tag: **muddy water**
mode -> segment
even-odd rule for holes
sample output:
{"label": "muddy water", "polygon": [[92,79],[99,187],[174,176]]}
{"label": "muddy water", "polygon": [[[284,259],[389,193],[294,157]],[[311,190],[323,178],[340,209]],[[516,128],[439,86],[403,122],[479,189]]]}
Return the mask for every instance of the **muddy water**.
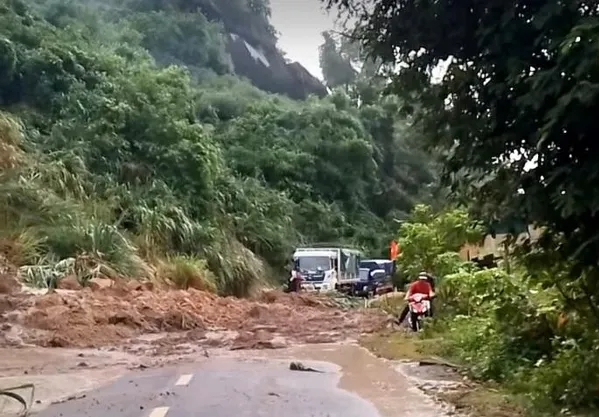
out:
{"label": "muddy water", "polygon": [[339,382],[339,388],[346,390],[374,405],[381,417],[441,417],[447,415],[445,410],[417,388],[418,377],[412,377],[396,364],[375,357],[366,350],[354,344],[331,344],[329,345],[310,345],[274,351],[244,352],[236,356],[243,356],[250,360],[254,358],[287,359],[291,360],[322,361],[334,364],[339,367],[341,375]]}

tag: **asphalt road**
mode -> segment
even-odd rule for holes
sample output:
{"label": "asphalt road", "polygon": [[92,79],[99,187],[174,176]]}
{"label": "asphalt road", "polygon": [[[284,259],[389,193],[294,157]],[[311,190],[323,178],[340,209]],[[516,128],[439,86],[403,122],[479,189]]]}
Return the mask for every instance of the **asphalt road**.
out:
{"label": "asphalt road", "polygon": [[50,406],[36,416],[43,417],[241,417],[281,416],[300,417],[378,417],[378,412],[373,405],[357,396],[336,387],[340,376],[339,368],[329,363],[305,361],[304,365],[324,371],[323,373],[293,371],[289,370],[289,361],[268,361],[246,362],[224,358],[216,358],[212,361],[170,368],[152,369],[137,371],[122,378],[107,387],[88,393],[83,397]]}

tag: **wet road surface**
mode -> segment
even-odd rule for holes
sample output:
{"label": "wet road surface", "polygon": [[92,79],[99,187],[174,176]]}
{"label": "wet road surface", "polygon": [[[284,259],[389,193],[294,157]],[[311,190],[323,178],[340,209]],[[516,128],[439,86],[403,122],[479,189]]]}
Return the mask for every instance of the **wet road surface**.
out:
{"label": "wet road surface", "polygon": [[42,417],[191,417],[199,416],[222,417],[299,416],[322,417],[378,417],[378,411],[373,405],[357,396],[337,387],[340,376],[339,367],[329,363],[315,362],[302,362],[307,366],[322,370],[322,373],[294,371],[289,370],[289,361],[249,362],[220,358],[210,362],[166,369],[140,371],[119,380],[107,387],[88,394],[84,397],[60,404],[52,405],[37,416]]}
{"label": "wet road surface", "polygon": [[[378,358],[353,343],[304,345],[274,350],[232,351],[215,349],[210,351],[176,355],[176,361],[156,362],[150,358],[110,351],[28,348],[4,353],[9,353],[0,364],[0,386],[5,388],[27,383],[35,384],[35,399],[31,415],[43,417],[128,417],[245,416],[336,417],[442,417],[455,414],[431,400],[415,386],[425,384],[438,384],[439,377],[428,368],[410,369],[412,365],[386,361]],[[290,361],[297,361],[324,372],[318,373],[289,370]],[[18,407],[0,403],[0,416],[17,417]],[[30,392],[17,392],[27,398]],[[69,399],[61,404],[55,401]],[[81,367],[82,357],[86,365]]]}

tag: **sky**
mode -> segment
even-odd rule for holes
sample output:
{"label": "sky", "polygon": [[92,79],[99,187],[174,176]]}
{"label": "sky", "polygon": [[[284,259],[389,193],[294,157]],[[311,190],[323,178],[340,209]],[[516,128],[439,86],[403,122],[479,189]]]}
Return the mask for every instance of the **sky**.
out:
{"label": "sky", "polygon": [[322,73],[319,66],[319,58],[318,47],[322,44],[323,40],[321,33],[334,28],[334,13],[329,15],[324,11],[320,0],[270,0],[272,13],[271,23],[279,33],[278,47],[286,52],[286,56],[291,60],[299,62],[313,75],[322,79]]}

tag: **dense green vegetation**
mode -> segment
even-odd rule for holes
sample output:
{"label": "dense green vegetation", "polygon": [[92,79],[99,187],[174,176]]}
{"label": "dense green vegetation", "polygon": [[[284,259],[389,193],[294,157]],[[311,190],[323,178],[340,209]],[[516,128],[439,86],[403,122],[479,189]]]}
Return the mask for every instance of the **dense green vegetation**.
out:
{"label": "dense green vegetation", "polygon": [[404,216],[416,202],[428,198],[436,177],[428,159],[412,143],[407,120],[397,119],[398,98],[377,93],[366,101],[342,89],[323,100],[311,98],[303,103],[263,92],[235,76],[226,46],[225,26],[255,42],[274,43],[267,3],[256,1],[169,3],[144,1],[84,3],[66,0],[0,0],[0,142],[3,148],[0,180],[1,252],[20,269],[25,279],[39,285],[71,273],[85,280],[96,275],[167,278],[185,287],[215,288],[223,293],[245,295],[254,284],[279,275],[296,243],[332,240],[360,246],[371,252],[383,252],[393,234],[392,219]]}
{"label": "dense green vegetation", "polygon": [[[441,277],[437,290],[439,313],[422,334],[426,349],[467,366],[470,373],[475,378],[502,383],[514,396],[514,403],[519,403],[533,415],[555,415],[560,411],[577,412],[596,409],[599,400],[596,389],[599,382],[596,328],[591,328],[585,317],[570,309],[567,300],[556,287],[544,285],[534,279],[534,275],[549,274],[546,267],[531,268],[527,260],[527,255],[519,253],[499,262],[497,268],[483,269],[475,264],[461,260],[458,255],[459,242],[480,240],[484,229],[468,215],[467,211],[459,209],[447,209],[437,213],[425,206],[417,206],[410,220],[402,224],[399,233],[404,250],[399,260],[400,268],[415,271],[424,267]],[[425,342],[430,339],[434,342],[434,349]]]}
{"label": "dense green vegetation", "polygon": [[[594,139],[599,127],[595,114],[599,106],[599,72],[597,56],[599,49],[599,11],[596,2],[541,0],[459,2],[447,1],[423,2],[415,0],[374,2],[374,7],[351,7],[364,2],[348,0],[331,0],[328,5],[339,5],[359,22],[353,33],[371,57],[391,68],[389,92],[405,97],[403,109],[414,118],[414,127],[423,133],[423,142],[441,156],[445,183],[453,188],[452,196],[469,208],[472,215],[489,223],[506,218],[535,224],[545,230],[538,242],[527,242],[520,247],[509,273],[506,268],[474,272],[457,264],[442,284],[448,317],[436,325],[445,324],[445,338],[448,350],[472,366],[472,372],[479,377],[507,382],[540,405],[553,406],[562,411],[598,408],[599,318],[599,234],[597,210],[599,192],[594,182],[599,172],[598,146]],[[435,67],[445,62],[448,70],[434,83]],[[416,263],[430,260],[421,254]]]}

